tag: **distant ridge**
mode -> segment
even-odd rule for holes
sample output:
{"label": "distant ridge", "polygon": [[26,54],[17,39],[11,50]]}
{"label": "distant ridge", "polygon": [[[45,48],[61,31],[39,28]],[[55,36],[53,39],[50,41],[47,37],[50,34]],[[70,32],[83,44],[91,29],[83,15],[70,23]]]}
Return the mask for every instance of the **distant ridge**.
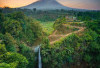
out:
{"label": "distant ridge", "polygon": [[22,7],[20,8],[25,9],[31,9],[35,8],[40,9],[50,10],[61,9],[65,9],[69,10],[73,9],[65,6],[64,6],[56,1],[57,0],[40,0],[38,1],[33,3],[29,5]]}

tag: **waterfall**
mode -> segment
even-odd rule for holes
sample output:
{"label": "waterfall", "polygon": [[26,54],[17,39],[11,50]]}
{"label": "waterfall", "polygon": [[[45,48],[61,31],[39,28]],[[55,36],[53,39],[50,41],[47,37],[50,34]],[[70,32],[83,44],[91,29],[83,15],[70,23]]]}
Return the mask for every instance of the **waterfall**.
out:
{"label": "waterfall", "polygon": [[[39,46],[33,47],[33,49],[35,53],[38,53],[38,68],[42,68],[42,64],[41,57],[40,46],[42,45],[37,45]],[[37,57],[36,58],[37,60]]]}
{"label": "waterfall", "polygon": [[40,45],[39,47],[38,58],[38,68],[42,68],[41,56],[40,51]]}

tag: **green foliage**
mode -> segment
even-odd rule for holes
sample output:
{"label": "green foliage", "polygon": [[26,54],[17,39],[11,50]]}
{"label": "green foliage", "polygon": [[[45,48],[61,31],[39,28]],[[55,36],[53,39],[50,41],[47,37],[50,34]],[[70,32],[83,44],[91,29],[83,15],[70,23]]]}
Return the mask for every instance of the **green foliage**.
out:
{"label": "green foliage", "polygon": [[[28,47],[33,45],[37,39],[42,37],[43,35],[43,31],[41,26],[39,22],[34,19],[30,17],[25,16],[24,14],[25,13],[26,15],[31,16],[35,18],[40,21],[52,21],[56,20],[56,22],[54,23],[50,23],[46,25],[45,23],[42,25],[46,26],[47,30],[51,32],[54,30],[52,28],[53,24],[54,24],[54,29],[59,29],[63,27],[62,24],[66,23],[66,18],[64,17],[57,19],[59,17],[64,16],[67,14],[75,16],[77,16],[78,20],[87,21],[85,24],[86,24],[87,29],[82,36],[80,36],[73,34],[71,36],[67,37],[64,39],[59,41],[52,46],[50,44],[49,39],[43,39],[43,43],[41,49],[42,60],[43,68],[62,68],[63,64],[66,64],[67,62],[69,68],[70,68],[70,64],[72,66],[74,65],[72,64],[77,65],[77,63],[79,63],[83,62],[89,65],[90,68],[98,68],[100,67],[99,63],[100,63],[100,26],[100,20],[99,22],[100,16],[100,12],[98,11],[88,11],[84,12],[76,11],[56,10],[46,11],[39,11],[35,9],[33,10],[23,9],[25,10],[19,9],[14,9],[6,8],[2,11],[6,14],[0,13],[0,43],[3,43],[1,44],[0,45],[0,68],[35,68],[35,64],[36,65],[34,52]],[[14,11],[24,11],[24,13],[23,12],[13,12]],[[79,26],[82,24],[76,24],[79,25]],[[75,24],[71,23],[74,25],[76,25]],[[95,20],[97,21],[92,21]],[[11,13],[12,11],[13,13]],[[30,45],[28,46],[26,45]]]}
{"label": "green foliage", "polygon": [[7,65],[8,68],[10,67],[11,68],[34,68],[36,63],[35,62],[35,56],[33,52],[30,47],[27,46],[30,45],[31,47],[38,38],[42,39],[41,38],[43,34],[42,28],[40,24],[37,20],[33,19],[34,18],[27,17],[21,12],[16,12],[12,13],[6,14],[5,15],[0,13],[0,17],[1,19],[2,17],[2,22],[0,18],[0,29],[1,29],[0,32],[1,32],[0,35],[0,43],[3,43],[1,44],[0,45],[0,63],[4,63],[1,65],[3,68],[5,67],[7,66],[3,66],[4,64]]}
{"label": "green foliage", "polygon": [[4,20],[5,22],[5,17],[3,13],[0,13],[0,32],[3,32],[3,28],[4,30],[3,25]]}
{"label": "green foliage", "polygon": [[80,41],[81,41],[79,37],[78,36],[73,34],[73,35],[70,36],[62,41],[61,43],[59,42],[55,44],[54,45],[53,47],[47,43],[46,43],[42,45],[42,49],[41,53],[43,58],[42,57],[43,61],[42,59],[43,64],[43,68],[48,68],[46,67],[51,68],[62,68],[62,65],[67,62],[69,63],[78,62],[73,58],[75,58],[81,55],[82,54],[75,55],[78,53],[76,53],[80,48],[81,46],[80,43],[81,45]]}
{"label": "green foliage", "polygon": [[3,22],[5,19],[5,17],[3,13],[0,13],[0,25],[2,21]]}
{"label": "green foliage", "polygon": [[[89,67],[99,68],[100,67],[99,65],[100,61],[99,56],[100,58],[99,52],[100,54],[100,48],[99,44],[100,45],[98,41],[98,38],[99,36],[97,32],[90,29],[89,29],[88,30],[87,29],[81,37],[77,35],[73,34],[69,36],[64,39],[60,40],[62,41],[57,42],[52,46],[47,43],[46,43],[42,45],[42,49],[41,53],[43,58],[42,59],[43,67],[45,68],[49,67],[47,68],[62,68],[62,65],[66,63],[68,63],[68,67],[71,67],[69,66],[74,64],[77,65],[79,63],[84,61],[85,62],[89,64]],[[91,28],[93,26],[89,27]]]}
{"label": "green foliage", "polygon": [[7,51],[4,44],[0,44],[0,55],[6,53]]}
{"label": "green foliage", "polygon": [[48,38],[47,37],[43,39],[42,44],[43,44],[48,47],[50,44],[50,42]]}
{"label": "green foliage", "polygon": [[83,54],[84,58],[83,59],[87,62],[89,62],[87,63],[91,66],[89,67],[94,67],[95,68],[95,67],[98,68],[100,67],[99,65],[100,61],[100,59],[97,58],[100,57],[100,43],[97,41],[100,40],[99,35],[100,35],[99,30],[100,27],[99,26],[100,22],[98,21],[93,21],[91,22],[87,22],[86,24],[88,29],[89,29],[85,34],[85,36],[83,36],[84,42],[87,47],[85,50],[84,55]]}
{"label": "green foliage", "polygon": [[[41,26],[38,21],[37,21],[34,19],[30,17],[26,17],[22,12],[13,12],[15,13],[10,13],[4,16],[5,20],[0,23],[2,24],[1,27],[4,28],[0,30],[0,33],[1,31],[3,35],[4,34],[8,33],[19,41],[20,40],[21,41],[22,40],[28,44],[29,45],[30,45],[34,44],[34,40],[35,42],[39,37],[40,39],[43,34],[43,31]],[[4,18],[2,16],[4,15],[1,15],[1,18]]]}
{"label": "green foliage", "polygon": [[5,63],[0,63],[0,68],[16,68],[17,65],[16,62],[14,62],[9,64]]}
{"label": "green foliage", "polygon": [[61,25],[65,23],[66,23],[66,18],[64,17],[60,17],[62,18],[57,19],[54,24],[54,29],[59,29],[64,26]]}
{"label": "green foliage", "polygon": [[[85,42],[86,46],[88,46],[85,51],[84,60],[89,63],[90,67],[94,67],[98,68],[100,61],[100,59],[98,59],[100,52],[100,46],[98,45],[100,45],[97,40],[98,36],[95,32],[91,31],[93,32],[89,31],[88,33],[90,33],[87,35],[91,37],[92,38],[85,40],[84,44]],[[84,38],[88,38],[90,37],[86,37]]]}
{"label": "green foliage", "polygon": [[38,21],[35,20],[31,18],[28,18],[28,23],[26,23],[26,26],[24,34],[22,37],[23,40],[27,41],[28,45],[30,42],[31,47],[32,45],[33,43],[34,45],[35,40],[39,39],[40,37],[40,40],[43,35],[43,31],[41,26]]}
{"label": "green foliage", "polygon": [[10,19],[8,18],[3,24],[5,31],[5,32],[9,32],[12,36],[13,35],[17,36],[22,29],[22,26],[21,28],[20,22],[16,21],[17,20]]}
{"label": "green foliage", "polygon": [[88,62],[90,62],[92,58],[91,56],[87,55],[85,55],[84,60]]}
{"label": "green foliage", "polygon": [[[39,38],[42,34],[42,29],[40,24],[38,24],[40,23],[35,21],[35,24],[34,21],[33,21],[29,23],[28,26],[33,33],[34,35],[34,37]],[[28,29],[27,30],[28,32]]]}
{"label": "green foliage", "polygon": [[4,63],[0,63],[0,68],[11,68],[10,64]]}
{"label": "green foliage", "polygon": [[3,39],[6,46],[7,51],[14,52],[16,52],[16,48],[17,44],[16,46],[16,40],[14,40],[14,38],[10,35],[12,34],[7,33],[4,35],[4,39]]}
{"label": "green foliage", "polygon": [[94,42],[90,43],[90,44],[86,50],[84,60],[89,63],[91,67],[97,67],[98,68],[100,61],[100,59],[97,58],[100,57],[99,55],[100,51],[100,47],[99,44],[95,43],[97,42]]}
{"label": "green foliage", "polygon": [[100,34],[100,26],[97,25],[100,25],[100,20],[95,20],[97,21],[86,22],[86,25],[88,29],[93,29],[91,30],[98,32],[96,33]]}
{"label": "green foliage", "polygon": [[85,12],[76,12],[77,14],[78,19],[84,21],[97,20],[99,20],[100,18],[100,11],[87,11]]}
{"label": "green foliage", "polygon": [[39,22],[42,24],[43,30],[47,35],[53,34],[52,33],[54,30],[53,26],[54,22],[48,21],[50,22]]}
{"label": "green foliage", "polygon": [[19,47],[19,53],[20,53],[26,57],[29,63],[27,66],[27,68],[34,68],[34,67],[36,63],[35,62],[35,58],[34,60],[35,56],[33,52],[29,47],[24,44],[20,44]]}
{"label": "green foliage", "polygon": [[7,52],[6,47],[5,49],[5,45],[1,44],[0,45],[0,68],[23,68],[21,67],[26,68],[26,66],[28,63],[27,59],[22,55],[18,53],[11,52]]}
{"label": "green foliage", "polygon": [[[28,63],[27,59],[23,56],[21,54],[8,52],[0,56],[1,59],[0,60],[2,62],[9,63],[7,64],[12,63],[13,66],[13,62],[16,62],[17,68],[26,68],[26,66]],[[18,64],[18,65],[17,66],[17,64]]]}
{"label": "green foliage", "polygon": [[26,17],[23,12],[15,12],[11,14],[11,18],[17,20],[25,20],[25,16]]}

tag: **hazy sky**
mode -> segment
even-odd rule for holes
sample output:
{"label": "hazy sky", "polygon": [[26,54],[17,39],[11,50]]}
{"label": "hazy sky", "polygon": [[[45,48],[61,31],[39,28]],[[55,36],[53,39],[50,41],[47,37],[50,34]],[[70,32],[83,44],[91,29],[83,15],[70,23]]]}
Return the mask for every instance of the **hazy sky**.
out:
{"label": "hazy sky", "polygon": [[99,9],[100,11],[100,0],[56,0],[58,1],[64,5],[69,7],[78,8],[89,9],[93,9],[98,10]]}
{"label": "hazy sky", "polygon": [[27,5],[32,3],[38,0],[0,0],[0,7],[3,7],[8,6],[14,8],[15,7],[19,7]]}
{"label": "hazy sky", "polygon": [[[59,2],[64,5],[69,7],[76,8],[89,9],[100,10],[100,6],[99,3],[100,5],[100,0],[56,0]],[[19,7],[27,5],[32,3],[38,0],[0,0],[0,7],[8,6],[14,8],[15,7]]]}

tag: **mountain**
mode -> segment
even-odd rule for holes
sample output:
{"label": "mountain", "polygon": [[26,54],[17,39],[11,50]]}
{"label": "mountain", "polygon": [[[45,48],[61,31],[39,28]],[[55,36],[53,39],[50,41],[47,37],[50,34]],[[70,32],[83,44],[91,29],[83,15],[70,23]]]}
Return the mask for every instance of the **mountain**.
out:
{"label": "mountain", "polygon": [[63,5],[59,3],[55,0],[40,0],[38,1],[33,3],[29,5],[22,7],[20,8],[25,9],[26,8],[27,9],[31,9],[35,8],[40,9],[47,9],[51,10],[56,9],[67,9],[67,10],[71,9],[71,8],[63,6]]}

